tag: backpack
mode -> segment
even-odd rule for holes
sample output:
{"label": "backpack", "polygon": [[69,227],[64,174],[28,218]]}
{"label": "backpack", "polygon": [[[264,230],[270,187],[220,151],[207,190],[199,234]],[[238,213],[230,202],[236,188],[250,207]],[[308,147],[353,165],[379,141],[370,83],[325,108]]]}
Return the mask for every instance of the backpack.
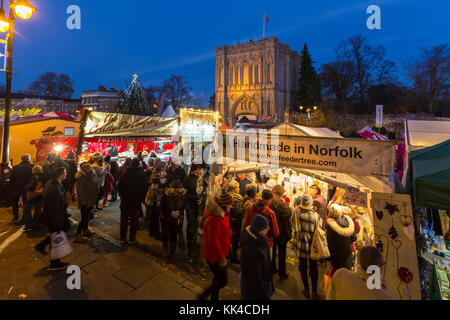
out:
{"label": "backpack", "polygon": [[313,238],[311,245],[311,252],[310,252],[312,261],[313,260],[317,260],[326,259],[330,257],[330,254],[327,243],[326,232],[318,225],[319,219],[317,219],[314,233]]}

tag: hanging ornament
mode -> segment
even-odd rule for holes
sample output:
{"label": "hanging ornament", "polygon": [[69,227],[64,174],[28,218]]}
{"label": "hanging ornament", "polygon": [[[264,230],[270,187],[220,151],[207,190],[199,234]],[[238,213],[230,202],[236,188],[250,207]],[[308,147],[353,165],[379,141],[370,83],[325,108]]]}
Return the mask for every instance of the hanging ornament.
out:
{"label": "hanging ornament", "polygon": [[388,234],[391,238],[392,239],[394,240],[398,238],[398,233],[394,226],[393,226],[389,229]]}
{"label": "hanging ornament", "polygon": [[376,210],[376,217],[380,220],[382,220],[383,216],[383,211],[381,210]]}
{"label": "hanging ornament", "polygon": [[403,231],[407,238],[411,241],[415,240],[414,239],[415,230],[413,225],[408,225],[410,226],[405,226],[403,227]]}
{"label": "hanging ornament", "polygon": [[409,270],[408,268],[404,267],[400,267],[398,270],[398,275],[401,280],[406,283],[410,283],[413,279],[413,275]]}
{"label": "hanging ornament", "polygon": [[392,216],[395,212],[400,212],[398,208],[398,205],[396,204],[386,203],[385,205],[385,209],[387,209]]}

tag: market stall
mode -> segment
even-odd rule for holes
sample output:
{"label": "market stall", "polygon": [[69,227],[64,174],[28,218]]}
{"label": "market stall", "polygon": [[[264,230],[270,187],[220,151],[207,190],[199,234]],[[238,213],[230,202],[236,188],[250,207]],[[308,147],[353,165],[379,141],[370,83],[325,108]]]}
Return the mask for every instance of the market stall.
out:
{"label": "market stall", "polygon": [[[450,289],[449,285],[450,275],[450,235],[449,230],[450,196],[450,140],[448,140],[430,147],[416,150],[409,153],[408,158],[408,168],[406,186],[407,191],[412,197],[416,211],[423,212],[424,217],[423,224],[421,224],[419,230],[422,235],[425,242],[420,253],[432,266],[435,281],[434,294],[424,292],[425,295],[430,295],[432,299],[450,299]],[[425,286],[423,290],[430,289]]]}
{"label": "market stall", "polygon": [[134,157],[140,152],[145,152],[149,154],[153,151],[159,157],[165,160],[169,158],[172,154],[175,144],[174,138],[177,134],[178,130],[178,123],[177,118],[169,118],[123,114],[98,112],[89,112],[86,117],[82,150],[80,157],[82,159],[95,152],[116,157],[120,160],[129,157]]}
{"label": "market stall", "polygon": [[[361,225],[361,231],[357,234],[356,251],[363,246],[375,246],[378,239],[389,237],[389,229],[374,220],[376,216],[373,203],[373,198],[402,196],[394,194],[394,189],[387,179],[394,167],[395,151],[395,142],[389,141],[354,139],[347,139],[326,128],[311,128],[288,124],[282,124],[270,130],[268,136],[262,139],[254,139],[236,138],[236,145],[245,147],[246,161],[224,162],[224,172],[241,173],[248,171],[257,171],[263,182],[258,184],[261,188],[271,188],[276,184],[282,185],[286,191],[286,200],[292,208],[296,198],[302,196],[312,184],[317,184],[329,205],[335,203],[345,207],[345,211]],[[418,282],[417,260],[409,259],[411,251],[415,251],[415,242],[410,240],[398,251],[400,262],[395,262],[396,256],[384,251],[385,258],[390,266],[385,276],[398,285],[397,279],[404,284],[408,283],[399,295],[398,287],[390,286],[388,291],[399,299],[420,299],[420,292]],[[412,270],[416,280],[412,282],[402,276],[405,281],[398,277],[399,263],[407,270]],[[268,152],[268,162],[262,161],[260,155],[252,157],[252,153],[262,149],[266,151],[266,143]],[[248,131],[242,132],[233,131],[235,135],[249,135],[254,134]],[[295,251],[298,245],[294,234],[291,246]],[[411,209],[410,201],[402,198],[402,204],[406,202]],[[294,218],[292,222],[294,231],[297,223]]]}

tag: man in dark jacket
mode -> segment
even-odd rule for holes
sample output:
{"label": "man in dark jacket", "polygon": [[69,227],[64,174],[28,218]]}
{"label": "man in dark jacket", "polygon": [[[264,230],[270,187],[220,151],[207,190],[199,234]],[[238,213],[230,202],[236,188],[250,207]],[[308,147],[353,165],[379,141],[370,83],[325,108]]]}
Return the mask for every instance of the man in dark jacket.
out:
{"label": "man in dark jacket", "polygon": [[11,204],[11,198],[12,192],[11,179],[12,169],[9,163],[10,162],[6,162],[1,164],[0,181],[0,207],[9,207]]}
{"label": "man in dark jacket", "polygon": [[284,200],[285,189],[280,185],[276,185],[272,190],[274,197],[270,204],[270,209],[272,209],[275,214],[279,230],[279,237],[274,238],[274,242],[272,258],[272,266],[274,273],[277,269],[276,266],[277,248],[278,250],[278,272],[280,279],[287,279],[288,275],[286,272],[286,256],[287,244],[292,237],[291,219],[292,213],[291,209],[288,205]]}
{"label": "man in dark jacket", "polygon": [[250,172],[246,174],[245,178],[240,181],[239,184],[239,192],[243,198],[244,197],[245,197],[247,189],[246,188],[248,184],[253,184],[256,178],[256,174],[254,172]]}
{"label": "man in dark jacket", "polygon": [[119,175],[119,166],[116,160],[109,160],[108,163],[110,164],[111,168],[110,167],[110,172],[114,179],[113,183],[113,187],[111,195],[111,201],[113,202],[117,201],[117,182]]}
{"label": "man in dark jacket", "polygon": [[[68,219],[66,210],[67,204],[65,197],[65,190],[62,183],[66,178],[67,174],[66,169],[62,167],[54,169],[51,179],[45,185],[42,195],[42,206],[43,204],[42,220],[43,224],[47,226],[50,234],[61,231],[67,231],[70,227],[70,223]],[[51,259],[49,270],[57,270],[64,269],[70,264],[61,262],[59,259]],[[44,254],[45,254],[45,247],[51,243],[50,235],[41,242],[35,246],[35,249]]]}
{"label": "man in dark jacket", "polygon": [[14,220],[18,220],[19,216],[19,202],[21,196],[24,204],[26,200],[26,185],[31,181],[32,175],[32,169],[35,165],[30,163],[31,156],[28,154],[26,154],[21,157],[21,163],[13,167],[11,175],[11,182],[13,190],[13,214]]}
{"label": "man in dark jacket", "polygon": [[82,243],[87,241],[87,237],[91,236],[92,234],[88,229],[88,224],[90,217],[92,211],[96,203],[97,197],[97,178],[95,173],[92,167],[88,162],[85,162],[80,165],[80,171],[76,173],[75,178],[76,178],[76,182],[78,198],[78,206],[80,210],[81,214],[81,220],[78,227],[74,240],[75,243]]}
{"label": "man in dark jacket", "polygon": [[197,221],[199,213],[199,203],[200,197],[197,188],[197,184],[199,172],[199,166],[192,163],[189,175],[185,178],[184,183],[184,187],[187,191],[186,196],[186,207],[187,229],[187,236],[186,234],[187,242],[188,256],[192,256],[193,251],[195,247],[195,242],[197,231]]}
{"label": "man in dark jacket", "polygon": [[240,241],[241,251],[241,296],[243,300],[270,300],[274,290],[273,286],[269,250],[266,236],[269,229],[269,224],[267,219],[260,215],[255,215],[250,226],[247,226],[241,235]]}
{"label": "man in dark jacket", "polygon": [[144,200],[146,195],[146,188],[147,184],[141,167],[140,166],[140,162],[136,157],[131,161],[131,165],[127,170],[120,180],[118,185],[118,189],[121,200],[120,206],[121,212],[120,231],[121,243],[125,244],[128,231],[128,227],[130,224],[130,232],[129,239],[131,244],[136,244],[136,235],[138,227],[138,221],[141,204]]}
{"label": "man in dark jacket", "polygon": [[73,151],[69,151],[67,154],[65,162],[66,163],[68,167],[66,169],[68,168],[67,174],[68,186],[69,189],[66,189],[67,192],[73,193],[73,189],[75,184],[75,175],[77,172],[77,166],[76,155]]}

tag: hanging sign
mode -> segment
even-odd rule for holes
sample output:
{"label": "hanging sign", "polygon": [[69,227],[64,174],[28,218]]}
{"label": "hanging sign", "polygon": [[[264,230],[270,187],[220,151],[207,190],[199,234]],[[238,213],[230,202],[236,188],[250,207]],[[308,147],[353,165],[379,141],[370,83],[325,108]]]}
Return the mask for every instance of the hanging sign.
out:
{"label": "hanging sign", "polygon": [[[245,154],[249,161],[290,168],[289,167],[338,172],[364,176],[389,176],[394,167],[395,147],[394,143],[389,141],[360,140],[340,138],[310,137],[296,136],[278,136],[271,133],[272,141],[259,137],[250,137],[250,131],[248,130],[243,133],[235,133],[237,138],[234,142],[239,154]],[[249,140],[245,141],[245,136],[249,137]],[[239,151],[242,147],[245,151]],[[232,154],[230,149],[227,153]]]}
{"label": "hanging sign", "polygon": [[358,206],[367,208],[368,207],[368,203],[367,197],[368,199],[367,193],[359,191],[359,190],[360,189],[349,186],[346,187],[345,197],[345,201],[347,204],[356,205]]}
{"label": "hanging sign", "polygon": [[113,136],[176,136],[178,129],[177,118],[170,118],[147,116],[141,116],[125,114],[98,112],[90,112],[87,118],[85,130],[86,137]]}
{"label": "hanging sign", "polygon": [[383,105],[376,105],[376,127],[377,127],[381,128],[383,125]]}

